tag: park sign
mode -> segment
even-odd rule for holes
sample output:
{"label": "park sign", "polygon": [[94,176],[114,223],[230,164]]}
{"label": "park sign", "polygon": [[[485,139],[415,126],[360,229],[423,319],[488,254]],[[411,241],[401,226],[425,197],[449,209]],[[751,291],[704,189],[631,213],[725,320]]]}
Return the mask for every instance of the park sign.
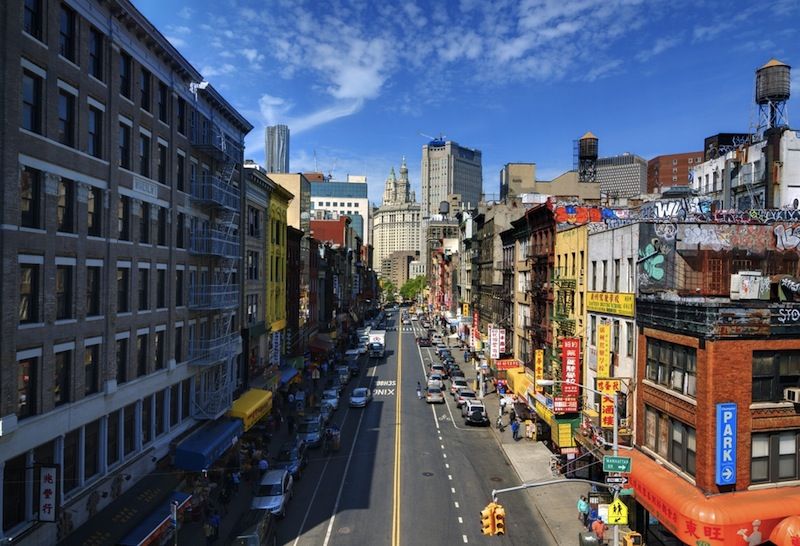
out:
{"label": "park sign", "polygon": [[715,484],[720,485],[736,485],[737,419],[737,403],[718,403],[716,407],[716,461]]}

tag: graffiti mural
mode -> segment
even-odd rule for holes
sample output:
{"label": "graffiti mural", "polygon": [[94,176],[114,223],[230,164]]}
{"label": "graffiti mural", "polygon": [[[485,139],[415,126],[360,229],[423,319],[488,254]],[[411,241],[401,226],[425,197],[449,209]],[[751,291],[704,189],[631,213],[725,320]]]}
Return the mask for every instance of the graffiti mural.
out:
{"label": "graffiti mural", "polygon": [[711,219],[713,201],[697,197],[679,199],[659,200],[643,204],[640,210],[640,216],[643,219],[662,220],[670,219],[681,220],[707,220]]}
{"label": "graffiti mural", "polygon": [[774,226],[775,243],[778,250],[785,251],[800,251],[800,225],[792,225],[788,226],[783,224],[779,224]]}
{"label": "graffiti mural", "polygon": [[620,218],[617,211],[613,209],[602,207],[592,207],[576,205],[561,205],[555,207],[553,212],[556,224],[567,224],[580,225],[588,223],[603,222],[607,220],[615,220]]}
{"label": "graffiti mural", "polygon": [[663,229],[663,225],[659,223],[641,223],[640,228],[638,256],[637,260],[639,289],[643,292],[652,292],[671,288],[674,281],[675,259],[675,232],[668,229]]}
{"label": "graffiti mural", "polygon": [[771,226],[740,224],[680,224],[677,229],[677,250],[703,250],[720,251],[737,249],[762,254],[766,251],[776,249],[775,237]]}

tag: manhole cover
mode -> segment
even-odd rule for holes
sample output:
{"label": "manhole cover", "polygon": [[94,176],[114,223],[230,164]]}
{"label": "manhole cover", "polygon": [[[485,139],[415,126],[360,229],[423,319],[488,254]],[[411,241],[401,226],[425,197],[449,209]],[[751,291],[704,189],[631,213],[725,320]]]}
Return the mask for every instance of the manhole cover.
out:
{"label": "manhole cover", "polygon": [[495,482],[501,482],[503,481],[502,478],[494,476],[490,478],[490,481]]}
{"label": "manhole cover", "polygon": [[430,477],[434,475],[432,472],[423,472],[422,475],[426,477]]}
{"label": "manhole cover", "polygon": [[339,533],[337,534],[349,534],[352,532],[351,531],[350,527],[345,527],[340,527],[337,532]]}

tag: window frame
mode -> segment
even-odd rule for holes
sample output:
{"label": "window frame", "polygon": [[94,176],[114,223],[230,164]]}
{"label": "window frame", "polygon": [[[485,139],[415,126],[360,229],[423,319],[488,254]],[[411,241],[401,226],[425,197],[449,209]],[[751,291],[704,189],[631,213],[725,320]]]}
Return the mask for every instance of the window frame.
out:
{"label": "window frame", "polygon": [[119,168],[128,170],[132,170],[132,129],[130,125],[122,122],[119,123],[118,142],[118,149],[119,153],[118,164]]}
{"label": "window frame", "polygon": [[[794,374],[785,376],[781,374],[783,365],[793,365],[798,367],[798,372],[800,372],[800,351],[794,350],[771,350],[769,351],[752,351],[752,370],[751,375],[752,385],[751,390],[752,402],[771,402],[775,403],[784,401],[783,393],[785,388],[800,387],[800,373],[796,377]],[[758,358],[772,359],[770,365],[771,369],[769,374],[756,375],[756,362]],[[757,387],[768,382],[767,390],[769,390],[768,397],[763,396],[764,387]],[[798,377],[793,381],[785,378]],[[787,357],[787,362],[780,358]],[[760,393],[757,396],[757,388]]]}
{"label": "window frame", "polygon": [[98,393],[100,389],[100,365],[101,343],[93,343],[84,347],[84,360],[83,364],[84,378],[84,388],[83,390],[84,398]]}
{"label": "window frame", "polygon": [[[72,367],[74,360],[74,346],[71,348],[66,348],[62,350],[54,351],[53,382],[53,398],[55,407],[59,407],[72,401],[70,379],[72,375]],[[63,355],[67,358],[64,362],[59,362],[59,357]]]}
{"label": "window frame", "polygon": [[[26,130],[39,134],[43,134],[43,110],[44,106],[43,97],[43,91],[44,89],[42,76],[30,70],[22,68],[21,95],[22,104],[21,111],[21,127]],[[30,80],[31,84],[28,86],[26,80]],[[28,96],[28,90],[30,90],[31,97]]]}
{"label": "window frame", "polygon": [[[130,298],[131,288],[130,284],[131,282],[130,267],[119,267],[118,265],[117,270],[116,284],[117,296],[117,313],[127,313],[131,312],[131,305]],[[124,292],[120,290],[120,286],[124,285]],[[121,273],[123,278],[119,278]],[[122,303],[125,304],[123,309]]]}
{"label": "window frame", "polygon": [[103,122],[104,112],[99,108],[89,104],[87,114],[87,153],[99,159],[103,159]]}
{"label": "window frame", "polygon": [[[697,397],[697,352],[695,348],[672,343],[663,340],[647,337],[646,342],[646,362],[645,377],[649,380],[674,392],[693,398]],[[680,374],[679,389],[675,379],[676,374]]]}
{"label": "window frame", "polygon": [[167,85],[159,80],[157,85],[158,90],[157,94],[158,98],[158,120],[166,124],[169,124],[169,117],[170,95],[169,89]]}
{"label": "window frame", "polygon": [[[38,398],[37,394],[39,367],[41,358],[41,354],[18,358],[16,362],[17,368],[17,377],[16,388],[17,396],[15,413],[18,420],[20,420],[37,415]],[[21,405],[20,400],[23,395],[23,389],[25,398],[25,411],[20,411]],[[27,373],[23,374],[23,363],[27,363]]]}
{"label": "window frame", "polygon": [[[775,483],[800,480],[800,429],[786,429],[766,432],[753,433],[751,439],[751,455],[750,480],[752,484]],[[781,436],[794,438],[794,448],[783,454],[780,451]],[[755,451],[757,443],[756,438],[762,438],[766,440],[767,451],[765,455],[756,456]],[[793,474],[781,476],[781,461],[791,460],[794,468]],[[766,463],[766,478],[760,478],[761,473],[755,472],[755,465]]]}
{"label": "window frame", "polygon": [[89,75],[102,82],[104,81],[104,59],[105,37],[103,33],[94,27],[90,27],[89,32],[89,65],[88,69]]}
{"label": "window frame", "polygon": [[74,148],[78,147],[77,146],[76,130],[77,126],[76,120],[77,102],[77,97],[69,91],[63,88],[58,88],[58,105],[57,110],[58,114],[57,119],[58,124],[57,133],[57,141],[63,145]]}
{"label": "window frame", "polygon": [[57,264],[56,269],[54,291],[56,304],[55,307],[55,321],[75,319],[75,265],[67,264]]}
{"label": "window frame", "polygon": [[78,20],[76,12],[70,7],[63,3],[61,3],[59,15],[59,55],[73,63],[78,64],[77,52],[79,40],[78,35]]}
{"label": "window frame", "polygon": [[101,296],[102,292],[102,266],[98,265],[88,265],[86,269],[86,317],[97,317],[102,316]]}
{"label": "window frame", "polygon": [[[43,173],[37,169],[25,165],[22,170],[20,176],[20,226],[33,229],[42,229],[42,183]],[[29,186],[29,191],[22,189],[27,179]],[[30,198],[25,197],[26,193],[30,193]],[[30,203],[27,208],[24,203]]]}
{"label": "window frame", "polygon": [[137,270],[137,310],[141,312],[150,310],[150,303],[149,294],[150,282],[149,275],[150,269],[147,267],[139,267]]}
{"label": "window frame", "polygon": [[151,171],[151,156],[152,138],[148,135],[140,131],[139,136],[139,152],[138,156],[139,160],[139,174],[150,179]]}
{"label": "window frame", "polygon": [[132,100],[132,82],[133,78],[132,74],[133,70],[133,63],[131,55],[120,49],[119,78],[119,94],[129,100]]}
{"label": "window frame", "polygon": [[140,72],[139,76],[140,82],[139,90],[140,94],[140,101],[139,105],[141,109],[148,113],[152,113],[152,91],[153,87],[152,83],[153,77],[151,72],[144,67],[140,67]]}
{"label": "window frame", "polygon": [[90,186],[88,190],[87,199],[87,236],[102,237],[102,215],[103,207],[102,203],[103,197],[102,188]]}
{"label": "window frame", "polygon": [[57,187],[56,202],[56,231],[62,233],[76,233],[75,222],[76,199],[75,197],[75,181],[60,176]]}
{"label": "window frame", "polygon": [[23,31],[30,36],[43,43],[44,27],[43,0],[25,0],[23,6]]}

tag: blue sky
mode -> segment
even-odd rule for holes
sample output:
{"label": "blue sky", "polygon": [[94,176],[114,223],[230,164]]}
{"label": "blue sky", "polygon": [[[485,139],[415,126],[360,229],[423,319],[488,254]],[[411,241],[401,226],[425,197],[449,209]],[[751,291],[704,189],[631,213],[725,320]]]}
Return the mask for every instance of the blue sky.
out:
{"label": "blue sky", "polygon": [[800,114],[800,3],[795,0],[516,0],[416,0],[393,2],[354,0],[309,1],[291,0],[134,0],[135,4],[199,71],[256,127],[246,139],[246,157],[264,163],[264,127],[283,122],[291,128],[290,169],[295,172],[315,170],[332,171],[336,180],[348,174],[367,174],[370,200],[379,202],[388,171],[406,156],[413,187],[418,188],[422,145],[429,139],[419,134],[440,135],[483,152],[485,193],[498,194],[500,168],[507,162],[536,162],[538,178],[549,179],[571,168],[573,141],[589,129],[599,137],[601,156],[630,152],[649,158],[660,154],[701,150],[704,137],[719,132],[747,131],[757,118],[753,102],[754,70],[774,56],[795,67],[788,119]]}

